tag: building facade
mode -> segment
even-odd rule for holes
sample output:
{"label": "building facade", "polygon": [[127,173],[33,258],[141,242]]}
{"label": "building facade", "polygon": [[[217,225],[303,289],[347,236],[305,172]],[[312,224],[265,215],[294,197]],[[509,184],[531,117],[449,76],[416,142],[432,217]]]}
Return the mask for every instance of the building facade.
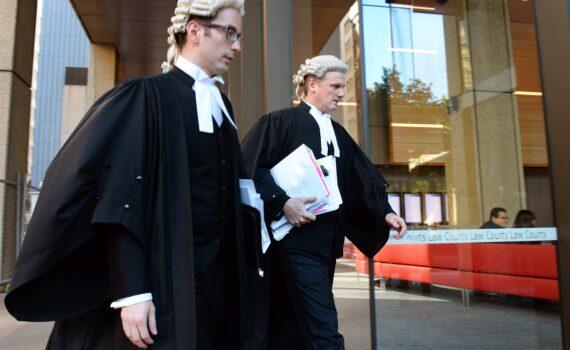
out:
{"label": "building facade", "polygon": [[38,31],[39,41],[36,47],[37,56],[35,87],[33,103],[34,107],[34,128],[32,148],[31,183],[35,186],[40,185],[48,166],[59,149],[61,144],[62,112],[66,67],[88,67],[89,41],[69,1],[65,0],[40,0],[40,6]]}

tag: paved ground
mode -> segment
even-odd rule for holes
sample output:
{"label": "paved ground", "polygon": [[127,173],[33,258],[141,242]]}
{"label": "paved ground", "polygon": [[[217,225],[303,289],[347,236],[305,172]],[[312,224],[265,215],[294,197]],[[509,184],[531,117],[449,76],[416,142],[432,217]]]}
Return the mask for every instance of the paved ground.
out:
{"label": "paved ground", "polygon": [[[561,349],[560,320],[556,305],[545,303],[537,305],[532,300],[500,296],[476,295],[472,297],[472,304],[469,308],[462,305],[460,291],[432,287],[430,291],[422,291],[419,286],[394,284],[383,290],[376,289],[376,315],[379,322],[378,332],[379,344],[378,349],[386,350],[427,349],[475,349],[479,350],[526,349]],[[370,350],[370,328],[368,279],[364,276],[357,278],[350,260],[341,260],[337,266],[334,290],[339,316],[339,327],[345,338],[347,350]],[[0,296],[0,349],[21,350],[32,350],[43,349],[51,327],[51,323],[32,323],[18,322],[9,316],[4,307],[2,294]]]}
{"label": "paved ground", "polygon": [[0,349],[21,350],[31,350],[44,349],[47,338],[51,329],[51,323],[36,323],[18,322],[8,314],[4,306],[4,295],[0,293]]}
{"label": "paved ground", "polygon": [[[468,349],[487,350],[532,349],[562,349],[560,316],[557,304],[546,302],[537,302],[533,299],[512,297],[501,295],[475,294],[471,296],[471,306],[463,306],[460,291],[434,287],[422,290],[421,286],[393,283],[384,289],[375,288],[376,304],[376,317],[378,321],[378,349],[385,350],[424,349]],[[369,296],[367,275],[356,278],[351,260],[339,260],[335,282],[335,297],[339,314],[339,327],[344,335],[348,349],[370,349]]]}
{"label": "paved ground", "polygon": [[380,293],[377,308],[377,317],[379,321],[379,348],[383,350],[410,349],[450,349],[475,350],[562,349],[560,315],[556,305],[545,303],[536,304],[534,300],[523,298],[484,295],[472,297],[471,307],[462,306],[460,291],[432,288],[431,293],[422,294],[420,288],[402,291],[393,287]]}

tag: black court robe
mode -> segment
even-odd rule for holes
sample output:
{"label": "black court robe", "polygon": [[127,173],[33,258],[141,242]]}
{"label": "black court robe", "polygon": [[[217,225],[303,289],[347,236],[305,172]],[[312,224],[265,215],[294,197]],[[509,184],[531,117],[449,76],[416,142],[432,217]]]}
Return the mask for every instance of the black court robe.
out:
{"label": "black court robe", "polygon": [[[343,127],[333,120],[332,124],[340,150],[341,158],[338,163],[339,186],[343,200],[336,228],[337,236],[347,237],[366,255],[370,257],[376,254],[387,242],[389,229],[385,222],[385,215],[393,211],[388,203],[386,189],[389,185]],[[242,151],[248,174],[254,179],[256,187],[265,203],[268,221],[276,219],[281,213],[284,203],[288,198],[276,184],[269,170],[303,143],[312,148],[316,158],[321,158],[320,139],[318,124],[309,112],[311,108],[303,101],[299,106],[276,111],[264,116],[255,124],[242,143]],[[336,249],[337,258],[341,252]],[[320,220],[318,215],[315,224]]]}
{"label": "black court robe", "polygon": [[[148,258],[149,280],[156,310],[158,332],[152,350],[196,349],[195,302],[191,193],[188,150],[181,104],[188,103],[195,110],[195,97],[184,102],[179,99],[172,83],[173,72],[124,82],[105,94],[92,106],[49,167],[15,269],[10,290],[5,299],[6,308],[17,320],[34,321],[64,320],[74,317],[91,327],[79,327],[76,334],[60,334],[67,343],[59,345],[58,349],[133,349],[123,332],[120,320],[120,310],[110,311],[109,269],[104,239],[94,227],[99,224],[119,224],[137,239]],[[236,211],[235,220],[236,248],[240,286],[243,287],[243,250],[241,217]],[[237,134],[232,127],[234,188],[238,188],[241,158]],[[239,191],[234,191],[234,209],[240,211]],[[228,110],[232,114],[230,102],[223,96]]]}

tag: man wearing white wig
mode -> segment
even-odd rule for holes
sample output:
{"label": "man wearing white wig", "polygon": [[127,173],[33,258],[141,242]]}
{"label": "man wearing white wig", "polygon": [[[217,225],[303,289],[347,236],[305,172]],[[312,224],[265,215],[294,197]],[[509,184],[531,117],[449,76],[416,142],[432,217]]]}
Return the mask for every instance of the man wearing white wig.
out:
{"label": "man wearing white wig", "polygon": [[169,29],[167,61],[161,66],[165,74],[126,81],[109,91],[94,104],[50,166],[16,266],[11,290],[5,300],[8,310],[19,320],[40,321],[56,320],[46,349],[120,350],[137,348],[165,350],[238,349],[243,348],[243,234],[238,182],[241,156],[231,105],[215,84],[224,84],[219,75],[228,71],[229,65],[239,51],[244,0],[179,0]]}
{"label": "man wearing white wig", "polygon": [[[274,242],[272,250],[269,325],[269,349],[344,349],[344,339],[338,331],[337,313],[334,302],[332,287],[336,258],[342,256],[344,237],[348,237],[360,250],[370,257],[374,256],[387,241],[390,227],[398,230],[397,239],[406,233],[405,221],[396,215],[388,203],[386,191],[387,183],[342,126],[330,118],[344,96],[346,64],[334,56],[326,55],[307,59],[293,79],[297,94],[301,101],[297,107],[280,110],[263,116],[246,137],[242,145],[244,159],[254,178],[257,188],[266,204],[267,220],[274,220],[283,215],[295,226],[282,240]],[[302,144],[307,145],[317,158],[333,155],[336,162],[337,174],[336,180],[343,202],[338,210],[316,216],[306,211],[306,205],[316,198],[290,198],[274,181],[270,169]]]}

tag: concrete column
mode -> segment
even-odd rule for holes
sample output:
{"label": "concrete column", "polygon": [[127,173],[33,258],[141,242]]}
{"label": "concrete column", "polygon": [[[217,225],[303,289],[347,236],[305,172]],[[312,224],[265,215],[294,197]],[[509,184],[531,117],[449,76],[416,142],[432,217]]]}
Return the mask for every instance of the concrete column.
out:
{"label": "concrete column", "polygon": [[118,84],[126,80],[127,80],[127,76],[126,69],[124,64],[124,60],[122,60],[119,56],[117,59],[117,65],[116,84]]}
{"label": "concrete column", "polygon": [[63,88],[62,103],[62,109],[61,132],[60,140],[62,147],[77,126],[87,110],[90,106],[86,106],[87,89],[86,85],[87,81],[88,69],[79,67],[67,67],[66,69],[65,84]]}
{"label": "concrete column", "polygon": [[[36,1],[3,0],[0,9],[0,52],[0,179],[15,181],[17,173],[25,174],[27,170],[28,146],[29,135],[32,69],[33,60],[36,14]],[[0,184],[0,280],[10,277],[16,259],[16,233],[17,221],[16,190],[15,186]]]}
{"label": "concrete column", "polygon": [[[446,162],[446,178],[449,200],[450,225],[460,227],[476,227],[488,219],[489,212],[494,207],[505,207],[512,217],[526,205],[521,147],[516,100],[512,93],[515,85],[507,7],[503,1],[487,1],[465,0],[465,20],[456,35],[455,40],[446,40],[448,58],[453,56],[461,58],[448,60],[448,77],[454,110],[449,116],[449,129],[446,143],[450,152]],[[446,22],[446,35],[451,39],[453,24]]]}
{"label": "concrete column", "polygon": [[314,49],[313,26],[314,5],[312,1],[297,1],[294,6],[291,6],[291,18],[294,18],[295,24],[291,33],[291,43],[294,43],[294,49],[292,44],[291,62],[293,73],[296,73],[302,63],[308,58],[315,56],[319,53]]}
{"label": "concrete column", "polygon": [[238,126],[238,133],[241,139],[245,136],[252,126],[264,112],[265,91],[264,90],[263,51],[263,34],[261,30],[263,22],[263,0],[248,0],[245,4],[245,15],[243,19],[243,23],[242,34],[244,39],[241,44],[242,51],[230,68],[227,81],[227,89],[228,95],[232,103]]}
{"label": "concrete column", "polygon": [[103,44],[90,44],[89,64],[88,73],[87,94],[86,105],[90,106],[101,96],[115,85],[117,77],[117,56],[114,46]]}
{"label": "concrete column", "polygon": [[240,55],[231,66],[226,79],[227,84],[223,89],[228,94],[233,106],[238,124],[238,135],[243,138],[260,116],[270,111],[291,106],[292,89],[291,78],[291,61],[292,57],[291,44],[291,0],[247,0],[246,5],[246,14],[243,20],[243,34],[242,51]]}
{"label": "concrete column", "polygon": [[560,288],[563,340],[563,349],[570,349],[570,303],[568,299],[570,295],[570,214],[570,181],[570,164],[568,160],[568,150],[570,146],[570,139],[567,134],[570,129],[570,119],[567,114],[570,107],[570,101],[568,97],[568,87],[570,83],[570,71],[567,67],[570,57],[570,0],[537,0],[533,2],[536,18],[537,37],[541,64],[542,85],[544,90],[544,103],[546,114],[546,128],[549,145],[549,155],[555,220],[558,231],[558,237],[557,250]]}
{"label": "concrete column", "polygon": [[267,112],[291,106],[291,99],[293,95],[291,62],[292,54],[292,18],[291,14],[292,8],[291,0],[264,0],[263,7],[264,20],[263,21],[264,45],[264,66],[265,70],[264,83],[266,95],[265,96],[265,110]]}

